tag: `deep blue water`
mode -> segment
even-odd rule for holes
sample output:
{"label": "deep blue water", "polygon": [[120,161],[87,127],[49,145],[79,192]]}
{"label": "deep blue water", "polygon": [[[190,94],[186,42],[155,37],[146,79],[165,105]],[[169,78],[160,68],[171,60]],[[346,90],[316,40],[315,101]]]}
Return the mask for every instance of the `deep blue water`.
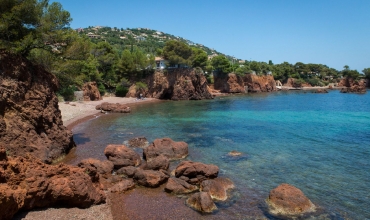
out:
{"label": "deep blue water", "polygon": [[[219,214],[230,219],[267,217],[264,200],[268,195],[269,191],[282,183],[289,183],[301,189],[312,202],[321,208],[315,218],[342,219],[370,219],[370,94],[361,95],[355,94],[342,94],[337,91],[331,91],[327,94],[318,94],[298,92],[284,92],[218,97],[213,100],[166,102],[133,107],[131,114],[108,114],[81,124],[73,129],[74,137],[78,146],[72,164],[83,158],[90,157],[104,159],[103,150],[107,144],[120,144],[133,137],[144,136],[150,141],[163,137],[169,137],[177,141],[184,141],[188,143],[190,152],[188,159],[218,165],[221,170],[220,175],[228,177],[236,183],[237,189],[234,193],[233,201],[220,210]],[[246,156],[239,160],[230,159],[225,155],[232,150],[243,152]]]}

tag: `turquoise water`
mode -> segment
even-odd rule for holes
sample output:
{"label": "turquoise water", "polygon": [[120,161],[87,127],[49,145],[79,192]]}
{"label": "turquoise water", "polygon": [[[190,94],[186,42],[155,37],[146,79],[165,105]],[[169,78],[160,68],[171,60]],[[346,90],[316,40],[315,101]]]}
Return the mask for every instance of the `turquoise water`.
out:
{"label": "turquoise water", "polygon": [[[370,219],[370,95],[342,94],[337,91],[332,91],[327,94],[318,94],[298,92],[283,92],[259,94],[250,94],[227,97],[218,97],[212,100],[153,103],[132,108],[132,114],[108,114],[78,125],[73,131],[78,147],[70,163],[75,163],[83,158],[90,157],[105,159],[102,152],[107,144],[120,144],[133,137],[144,136],[150,141],[163,137],[169,137],[177,141],[184,141],[188,143],[190,152],[188,159],[218,165],[221,170],[220,175],[228,177],[236,183],[237,189],[231,202],[223,205],[217,215],[230,219],[259,218],[274,218],[267,214],[264,201],[270,190],[282,183],[289,183],[301,189],[320,209],[315,218],[340,219]],[[233,150],[243,152],[246,156],[238,160],[229,159],[226,155]]]}

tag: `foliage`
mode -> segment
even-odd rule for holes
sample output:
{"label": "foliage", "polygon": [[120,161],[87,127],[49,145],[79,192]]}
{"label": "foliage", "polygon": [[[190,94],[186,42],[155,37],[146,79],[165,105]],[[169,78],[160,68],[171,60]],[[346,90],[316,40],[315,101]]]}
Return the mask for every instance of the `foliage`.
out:
{"label": "foliage", "polygon": [[182,65],[190,66],[191,64],[192,49],[186,44],[180,41],[173,40],[169,41],[168,41],[163,49],[163,55],[165,59],[169,61],[169,65],[171,66],[179,64]]}
{"label": "foliage", "polygon": [[364,68],[362,71],[366,78],[370,80],[370,68]]}
{"label": "foliage", "polygon": [[139,90],[141,89],[146,90],[148,88],[146,84],[142,82],[136,82],[136,89]]}
{"label": "foliage", "polygon": [[211,63],[215,71],[221,73],[228,73],[230,69],[230,63],[228,59],[224,56],[223,55],[219,55],[215,57],[211,60]]}
{"label": "foliage", "polygon": [[72,86],[70,87],[63,87],[63,88],[59,90],[59,94],[63,97],[65,101],[73,101],[74,99],[74,92],[77,91],[76,87]]}
{"label": "foliage", "polygon": [[115,96],[116,95],[118,97],[125,97],[129,89],[128,88],[121,85],[118,85],[116,88]]}
{"label": "foliage", "polygon": [[207,66],[208,57],[206,52],[200,49],[196,48],[192,48],[192,55],[191,57],[192,67],[199,67],[203,69]]}
{"label": "foliage", "polygon": [[99,90],[101,96],[104,96],[106,92],[106,89],[104,85],[103,84],[99,84],[98,86],[98,90]]}

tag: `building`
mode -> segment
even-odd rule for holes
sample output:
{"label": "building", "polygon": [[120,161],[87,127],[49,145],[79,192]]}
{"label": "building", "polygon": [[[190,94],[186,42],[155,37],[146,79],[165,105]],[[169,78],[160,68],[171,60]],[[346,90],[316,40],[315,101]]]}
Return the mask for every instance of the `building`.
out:
{"label": "building", "polygon": [[166,64],[166,60],[164,58],[160,57],[155,57],[156,67],[158,69],[165,69],[166,67],[165,62]]}

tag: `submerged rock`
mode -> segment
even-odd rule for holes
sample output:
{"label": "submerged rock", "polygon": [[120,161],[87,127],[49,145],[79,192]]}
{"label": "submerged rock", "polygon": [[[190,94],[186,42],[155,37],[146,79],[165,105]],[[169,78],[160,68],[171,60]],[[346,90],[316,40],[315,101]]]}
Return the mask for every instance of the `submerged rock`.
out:
{"label": "submerged rock", "polygon": [[206,192],[199,192],[192,195],[187,199],[186,203],[191,207],[198,211],[206,213],[211,213],[218,209],[217,208],[210,195]]}
{"label": "submerged rock", "polygon": [[295,187],[289,184],[283,183],[271,191],[267,200],[267,204],[269,205],[269,212],[276,215],[296,215],[315,211],[315,205],[304,195],[302,191]]}
{"label": "submerged rock", "polygon": [[109,145],[105,148],[104,153],[105,155],[109,161],[113,162],[115,170],[116,169],[118,169],[122,167],[129,166],[137,166],[140,164],[141,160],[140,156],[136,152],[129,148],[124,145]]}
{"label": "submerged rock", "polygon": [[148,146],[149,144],[148,140],[144,137],[137,137],[130,139],[128,142],[129,147],[144,148]]}
{"label": "submerged rock", "polygon": [[135,186],[135,184],[133,180],[131,179],[125,179],[116,184],[108,190],[111,192],[114,193],[122,193],[134,188]]}
{"label": "submerged rock", "polygon": [[235,187],[233,182],[230,179],[226,178],[217,178],[215,179],[211,179],[203,181],[200,185],[200,191],[204,192],[208,192],[210,194],[211,198],[217,201],[225,201],[230,197],[228,194],[228,190],[232,189]]}
{"label": "submerged rock", "polygon": [[328,91],[324,89],[317,89],[317,90],[313,92],[315,93],[328,93]]}
{"label": "submerged rock", "polygon": [[181,159],[185,158],[188,154],[188,144],[184,142],[176,142],[169,138],[162,138],[160,139],[155,139],[148,147],[144,149],[143,154],[143,158],[149,161],[151,159],[156,157],[160,155],[164,155],[165,156],[170,160],[174,160]]}

